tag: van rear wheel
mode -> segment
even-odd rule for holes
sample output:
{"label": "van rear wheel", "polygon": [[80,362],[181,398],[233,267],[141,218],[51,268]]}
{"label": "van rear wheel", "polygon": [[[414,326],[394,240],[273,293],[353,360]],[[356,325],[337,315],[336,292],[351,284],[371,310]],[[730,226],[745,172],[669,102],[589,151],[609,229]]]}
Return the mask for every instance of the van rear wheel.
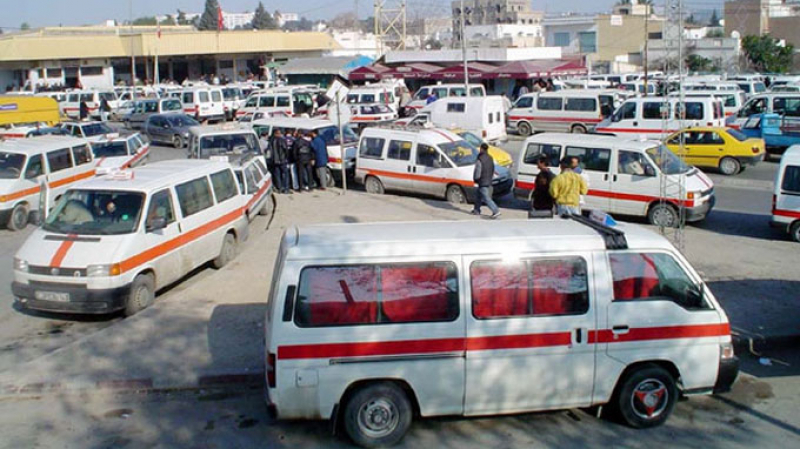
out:
{"label": "van rear wheel", "polygon": [[611,407],[624,424],[637,429],[654,427],[663,424],[668,418],[674,407],[677,395],[675,380],[669,372],[658,365],[647,364],[629,373],[623,380],[616,395],[612,400]]}
{"label": "van rear wheel", "polygon": [[735,158],[729,157],[725,157],[720,160],[719,169],[721,173],[727,176],[731,176],[739,173],[741,168],[741,164]]}
{"label": "van rear wheel", "polygon": [[371,176],[366,179],[365,187],[368,193],[372,194],[381,195],[385,193],[384,187],[381,181],[377,177]]}
{"label": "van rear wheel", "polygon": [[669,228],[674,228],[678,226],[680,218],[678,212],[675,207],[669,204],[663,204],[659,203],[651,206],[648,212],[648,220],[652,225]]}
{"label": "van rear wheel", "polygon": [[360,389],[352,395],[345,405],[344,412],[344,426],[347,434],[357,445],[367,448],[373,448],[389,446],[396,444],[403,438],[411,425],[412,417],[412,409],[411,404],[405,392],[396,385],[388,382],[382,382],[369,385]]}
{"label": "van rear wheel", "polygon": [[327,188],[331,188],[335,187],[335,179],[333,178],[333,174],[332,170],[328,167],[325,168],[326,172],[326,181],[327,185],[326,186]]}
{"label": "van rear wheel", "polygon": [[790,231],[790,235],[792,239],[796,242],[800,243],[800,221],[797,221],[791,226]]}
{"label": "van rear wheel", "polygon": [[571,128],[571,132],[577,134],[583,134],[587,133],[587,130],[585,126],[581,125],[575,125]]}
{"label": "van rear wheel", "polygon": [[23,229],[27,226],[29,219],[29,210],[27,205],[21,203],[16,205],[13,209],[9,217],[7,225],[8,229],[14,231],[19,231]]}
{"label": "van rear wheel", "polygon": [[236,240],[232,232],[225,235],[220,253],[218,257],[214,259],[213,264],[216,269],[221,269],[235,258],[237,249],[236,246]]}
{"label": "van rear wheel", "polygon": [[155,290],[153,275],[147,274],[140,274],[135,277],[128,296],[126,299],[124,312],[125,316],[132,316],[150,306],[154,302]]}
{"label": "van rear wheel", "polygon": [[517,124],[517,129],[520,135],[524,137],[530,136],[532,133],[532,129],[531,125],[525,122],[521,122]]}

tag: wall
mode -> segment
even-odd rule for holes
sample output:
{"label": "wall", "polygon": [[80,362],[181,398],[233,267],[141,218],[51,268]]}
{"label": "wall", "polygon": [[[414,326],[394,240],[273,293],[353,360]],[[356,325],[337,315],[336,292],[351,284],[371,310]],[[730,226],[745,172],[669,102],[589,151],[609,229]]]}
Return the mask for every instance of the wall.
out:
{"label": "wall", "polygon": [[601,15],[596,19],[597,29],[597,56],[592,60],[600,62],[614,61],[619,56],[642,52],[646,38],[645,27],[647,22],[648,34],[663,32],[663,20],[651,18],[647,20],[645,16],[613,16],[615,21],[621,25],[612,25],[612,15]]}
{"label": "wall", "polygon": [[726,36],[731,36],[731,32],[738,31],[742,37],[750,35],[760,35],[768,29],[768,19],[767,14],[762,14],[761,0],[737,0],[726,2],[724,6],[725,32]]}
{"label": "wall", "polygon": [[576,55],[580,53],[579,38],[578,40],[579,33],[586,32],[597,32],[596,24],[593,20],[589,22],[571,23],[560,23],[546,24],[544,33],[545,35],[545,45],[551,47],[556,46],[556,33],[569,33],[569,45],[561,47],[564,54],[571,55]]}

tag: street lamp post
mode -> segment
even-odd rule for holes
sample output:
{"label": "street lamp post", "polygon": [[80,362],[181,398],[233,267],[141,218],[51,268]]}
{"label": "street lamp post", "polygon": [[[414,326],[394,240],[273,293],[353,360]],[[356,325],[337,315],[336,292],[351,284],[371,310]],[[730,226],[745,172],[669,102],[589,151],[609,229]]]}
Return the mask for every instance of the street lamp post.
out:
{"label": "street lamp post", "polygon": [[464,75],[464,81],[465,95],[469,97],[469,86],[468,69],[466,47],[465,24],[465,11],[464,0],[460,0],[460,32],[461,36],[462,58],[463,67]]}

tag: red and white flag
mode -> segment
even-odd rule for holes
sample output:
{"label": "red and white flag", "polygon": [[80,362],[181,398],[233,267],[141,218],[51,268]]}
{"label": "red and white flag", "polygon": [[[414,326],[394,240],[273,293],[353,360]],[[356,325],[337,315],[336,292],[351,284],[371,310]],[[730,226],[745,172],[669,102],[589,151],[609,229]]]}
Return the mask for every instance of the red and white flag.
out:
{"label": "red and white flag", "polygon": [[223,13],[220,5],[218,8],[218,31],[222,31],[223,29]]}

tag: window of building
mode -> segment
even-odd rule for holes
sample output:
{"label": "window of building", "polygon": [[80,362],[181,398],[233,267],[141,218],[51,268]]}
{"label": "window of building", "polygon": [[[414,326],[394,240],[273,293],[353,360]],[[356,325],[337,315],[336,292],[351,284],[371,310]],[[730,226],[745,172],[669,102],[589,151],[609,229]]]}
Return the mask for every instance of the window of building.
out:
{"label": "window of building", "polygon": [[410,160],[411,149],[413,144],[409,141],[402,141],[392,140],[389,144],[387,156],[390,159],[407,161]]}
{"label": "window of building", "polygon": [[455,264],[448,262],[424,262],[426,263],[370,264],[341,266],[309,267],[301,271],[294,321],[299,327],[314,327],[346,325],[390,324],[397,323],[454,321],[459,315],[458,280]]}
{"label": "window of building", "polygon": [[188,217],[201,211],[211,207],[213,204],[213,200],[208,182],[205,176],[176,186],[176,190],[183,217]]}
{"label": "window of building", "polygon": [[224,170],[210,175],[211,179],[212,185],[217,202],[221,203],[236,196],[238,192],[234,178],[230,170]]}
{"label": "window of building", "polygon": [[611,151],[608,149],[575,147],[566,147],[566,157],[577,157],[581,166],[586,170],[605,172],[609,171]]}
{"label": "window of building", "polygon": [[579,32],[578,36],[580,52],[583,53],[594,53],[597,51],[596,40],[596,32]]}
{"label": "window of building", "polygon": [[503,261],[475,261],[470,268],[472,295],[472,314],[479,319],[586,314],[589,308],[587,270],[585,261],[577,256],[564,258],[521,260],[514,263]]}
{"label": "window of building", "polygon": [[50,79],[56,78],[60,79],[62,76],[62,69],[58,68],[48,68],[46,74],[47,72],[47,78],[52,78]]}
{"label": "window of building", "polygon": [[524,163],[527,164],[536,165],[538,159],[542,154],[548,157],[548,167],[557,167],[559,163],[561,151],[561,146],[557,145],[530,143],[527,148],[524,159]]}
{"label": "window of building", "polygon": [[570,32],[557,32],[553,34],[554,42],[554,46],[561,47],[570,47]]}
{"label": "window of building", "polygon": [[359,156],[367,158],[380,159],[382,158],[383,149],[385,144],[385,139],[377,138],[367,137],[362,139],[359,151]]}
{"label": "window of building", "polygon": [[88,67],[82,67],[80,68],[81,76],[99,76],[103,75],[103,67],[97,66],[92,66]]}
{"label": "window of building", "polygon": [[70,150],[66,148],[62,149],[51,151],[47,153],[48,164],[50,168],[50,173],[54,173],[62,170],[72,168],[72,161],[70,155]]}
{"label": "window of building", "polygon": [[687,309],[704,309],[709,308],[697,286],[673,257],[667,254],[659,253],[611,253],[609,257],[612,273],[614,296],[614,301],[649,300],[664,300],[671,301]]}
{"label": "window of building", "polygon": [[537,109],[542,110],[549,110],[558,111],[562,110],[563,104],[563,98],[548,98],[540,97],[537,101]]}

